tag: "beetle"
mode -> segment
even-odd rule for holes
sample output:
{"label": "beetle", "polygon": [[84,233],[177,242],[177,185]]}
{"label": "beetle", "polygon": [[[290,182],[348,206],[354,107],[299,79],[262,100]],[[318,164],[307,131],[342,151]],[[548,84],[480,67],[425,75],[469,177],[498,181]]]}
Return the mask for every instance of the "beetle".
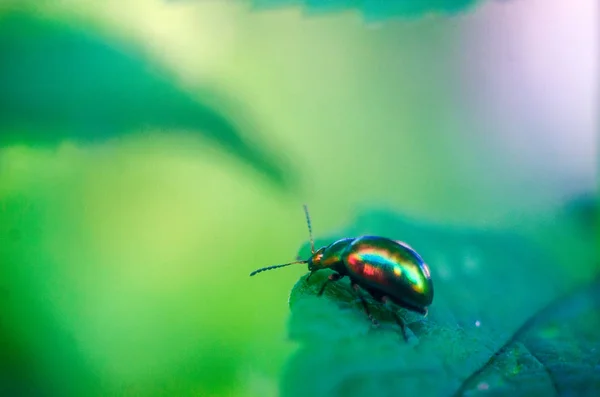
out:
{"label": "beetle", "polygon": [[260,268],[252,272],[251,277],[261,272],[297,264],[307,264],[310,272],[307,282],[316,271],[329,268],[333,272],[321,287],[318,296],[323,294],[328,284],[349,277],[352,288],[358,297],[366,314],[375,326],[379,325],[371,314],[366,300],[361,292],[362,288],[376,300],[384,304],[392,313],[402,332],[403,338],[407,340],[405,324],[391,306],[396,305],[425,316],[433,300],[434,292],[429,268],[420,255],[406,243],[384,237],[367,235],[351,238],[342,238],[315,251],[311,222],[307,206],[303,205],[308,227],[311,247],[311,255],[308,259]]}

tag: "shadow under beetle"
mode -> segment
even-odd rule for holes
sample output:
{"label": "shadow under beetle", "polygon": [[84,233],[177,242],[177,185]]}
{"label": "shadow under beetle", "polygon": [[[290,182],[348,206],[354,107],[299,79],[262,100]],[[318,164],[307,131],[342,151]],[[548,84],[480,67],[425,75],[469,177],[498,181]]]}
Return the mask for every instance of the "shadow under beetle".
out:
{"label": "shadow under beetle", "polygon": [[315,251],[311,222],[307,206],[305,204],[304,209],[308,226],[311,246],[311,257],[307,259],[266,267],[253,271],[250,276],[265,271],[297,264],[308,264],[309,275],[307,282],[314,272],[323,269],[330,269],[334,271],[320,289],[318,296],[323,294],[327,285],[348,276],[352,287],[360,300],[367,315],[374,325],[378,324],[370,312],[366,299],[361,293],[361,288],[370,294],[373,298],[382,303],[390,310],[401,329],[403,337],[407,340],[405,325],[403,321],[391,306],[392,303],[425,316],[433,300],[433,285],[428,267],[416,251],[403,242],[377,236],[362,236],[354,238],[343,238]]}

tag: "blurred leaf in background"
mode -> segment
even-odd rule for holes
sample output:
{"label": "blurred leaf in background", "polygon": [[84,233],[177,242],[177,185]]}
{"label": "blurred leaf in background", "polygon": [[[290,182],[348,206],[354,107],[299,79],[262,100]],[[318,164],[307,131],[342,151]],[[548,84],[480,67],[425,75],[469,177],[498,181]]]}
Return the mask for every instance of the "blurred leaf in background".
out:
{"label": "blurred leaf in background", "polygon": [[[241,110],[221,101],[211,90],[201,91],[199,99],[182,88],[161,67],[144,59],[135,48],[99,29],[39,12],[9,11],[0,17],[0,244],[0,395],[68,396],[119,395],[218,395],[236,393],[253,396],[253,390],[244,390],[245,383],[265,376],[261,371],[276,370],[279,357],[284,355],[283,341],[260,350],[273,358],[259,371],[248,371],[248,363],[262,358],[252,354],[255,347],[249,340],[255,327],[252,311],[245,311],[242,294],[231,296],[228,288],[247,274],[236,271],[228,280],[217,276],[242,262],[256,245],[252,237],[239,241],[249,222],[259,229],[246,207],[257,210],[256,199],[294,189],[293,172],[282,164],[285,157],[274,151]],[[213,164],[213,151],[188,150],[199,136],[246,167],[232,174],[226,163]],[[126,134],[166,132],[164,139],[125,139]],[[271,189],[260,189],[261,176],[267,176]],[[223,253],[223,244],[231,248],[230,238],[238,250]],[[244,321],[246,333],[236,331],[237,321]],[[221,304],[205,305],[208,296]],[[168,138],[191,131],[190,137]],[[246,169],[255,171],[253,178],[243,174]]]}
{"label": "blurred leaf in background", "polygon": [[[419,252],[429,264],[434,282],[435,299],[425,320],[401,309],[412,335],[411,343],[405,345],[388,313],[380,308],[374,312],[387,326],[382,330],[372,330],[368,321],[347,280],[332,284],[326,291],[324,299],[314,297],[327,276],[325,271],[317,273],[307,283],[305,275],[298,282],[290,295],[290,337],[300,342],[301,350],[291,359],[282,382],[282,396],[389,396],[408,395],[439,396],[472,389],[504,395],[529,395],[533,391],[540,395],[567,395],[577,391],[589,397],[600,391],[600,385],[597,381],[600,369],[599,333],[593,331],[600,323],[600,297],[597,282],[556,303],[549,309],[543,308],[581,285],[581,274],[587,274],[586,286],[599,269],[595,261],[573,261],[567,267],[557,262],[552,253],[514,234],[476,230],[462,230],[422,224],[386,211],[368,211],[358,218],[355,224],[336,238],[371,234],[403,239]],[[300,250],[300,256],[307,257],[307,247]],[[319,240],[320,246],[336,239]],[[562,246],[566,251],[574,246]]]}
{"label": "blurred leaf in background", "polygon": [[21,12],[11,12],[1,16],[0,31],[0,87],[0,145],[23,143],[30,145],[56,145],[65,141],[75,141],[79,143],[99,143],[131,133],[146,131],[158,131],[170,133],[191,132],[208,140],[262,174],[282,189],[292,188],[293,180],[290,170],[281,164],[283,158],[271,152],[258,132],[240,117],[236,120],[227,113],[239,114],[208,90],[197,99],[177,85],[176,81],[157,65],[142,57],[139,51],[113,38],[104,37],[92,28],[77,27],[75,23],[50,19]]}
{"label": "blurred leaf in background", "polygon": [[305,12],[309,14],[314,14],[353,10],[359,11],[367,21],[372,21],[383,20],[396,17],[409,17],[414,18],[433,13],[453,13],[466,11],[470,7],[474,5],[479,0],[252,0],[253,6],[257,9],[267,9],[276,7],[297,6],[302,7]]}

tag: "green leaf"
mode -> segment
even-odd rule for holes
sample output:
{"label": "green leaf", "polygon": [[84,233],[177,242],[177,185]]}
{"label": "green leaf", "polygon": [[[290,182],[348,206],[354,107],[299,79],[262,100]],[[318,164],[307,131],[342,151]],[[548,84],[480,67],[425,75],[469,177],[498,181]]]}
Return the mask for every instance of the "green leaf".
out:
{"label": "green leaf", "polygon": [[488,390],[494,390],[505,395],[515,396],[540,395],[550,395],[597,396],[600,392],[600,293],[600,278],[589,285],[564,297],[557,300],[528,320],[487,363],[464,382],[456,395],[487,395]]}
{"label": "green leaf", "polygon": [[[383,324],[378,330],[372,327],[346,280],[331,284],[321,299],[315,296],[328,275],[327,271],[316,272],[307,283],[305,275],[298,281],[290,295],[290,337],[300,343],[300,348],[290,361],[282,380],[282,396],[392,396],[413,395],[426,396],[461,395],[468,390],[507,395],[507,390],[526,390],[551,395],[561,388],[553,384],[562,380],[565,392],[575,387],[568,375],[551,377],[539,375],[552,371],[575,375],[580,385],[589,385],[598,370],[600,350],[585,349],[600,342],[600,333],[589,333],[600,320],[600,303],[595,295],[582,294],[587,303],[586,310],[564,302],[564,311],[577,318],[581,325],[571,330],[578,341],[565,345],[545,334],[551,325],[533,328],[527,324],[557,324],[546,313],[558,313],[545,308],[560,296],[575,288],[575,265],[569,269],[561,268],[543,252],[514,235],[506,233],[444,228],[422,224],[398,217],[385,211],[371,211],[360,217],[341,237],[371,234],[404,240],[421,254],[430,267],[435,290],[434,300],[426,319],[400,308],[399,313],[409,326],[409,344],[403,341],[390,313],[371,299],[374,316]],[[299,252],[305,258],[309,249],[306,244]],[[336,239],[332,238],[319,241],[325,244]],[[563,360],[562,367],[551,367]],[[584,369],[580,360],[588,360]],[[597,384],[590,387],[600,390]]]}
{"label": "green leaf", "polygon": [[171,133],[189,131],[220,147],[282,188],[289,188],[293,185],[291,171],[280,163],[281,157],[267,150],[264,142],[250,141],[250,135],[257,139],[258,133],[247,126],[242,130],[241,120],[233,121],[231,104],[221,103],[214,92],[206,90],[199,99],[178,86],[170,75],[130,45],[108,38],[88,28],[81,28],[65,21],[54,21],[22,13],[12,12],[0,17],[0,87],[0,145],[19,144],[51,146],[67,140],[88,143],[104,142],[133,132],[151,130]]}
{"label": "green leaf", "polygon": [[357,10],[369,21],[386,19],[396,17],[419,17],[431,13],[449,14],[466,11],[470,7],[476,4],[478,0],[253,0],[252,3],[254,7],[258,9],[278,7],[301,6],[306,13],[315,14],[329,12],[337,12],[349,10]]}

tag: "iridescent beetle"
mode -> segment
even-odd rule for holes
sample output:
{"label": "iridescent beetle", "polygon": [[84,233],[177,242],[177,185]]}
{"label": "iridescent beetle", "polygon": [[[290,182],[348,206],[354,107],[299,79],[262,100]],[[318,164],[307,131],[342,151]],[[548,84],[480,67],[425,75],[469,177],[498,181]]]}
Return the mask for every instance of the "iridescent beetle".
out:
{"label": "iridescent beetle", "polygon": [[300,260],[288,263],[266,267],[256,270],[249,275],[252,276],[258,273],[295,264],[308,264],[309,275],[307,282],[314,272],[323,269],[330,269],[334,271],[320,289],[319,296],[323,294],[328,283],[337,281],[348,275],[352,287],[358,296],[369,319],[376,325],[378,324],[371,314],[366,300],[360,291],[360,287],[368,292],[373,298],[381,302],[392,312],[396,322],[400,325],[404,339],[407,339],[404,323],[395,311],[389,306],[392,303],[425,316],[433,300],[433,286],[428,267],[418,253],[403,242],[377,236],[364,236],[353,238],[343,238],[315,251],[310,218],[306,204],[304,209],[308,226],[311,246],[311,257],[306,260]]}

